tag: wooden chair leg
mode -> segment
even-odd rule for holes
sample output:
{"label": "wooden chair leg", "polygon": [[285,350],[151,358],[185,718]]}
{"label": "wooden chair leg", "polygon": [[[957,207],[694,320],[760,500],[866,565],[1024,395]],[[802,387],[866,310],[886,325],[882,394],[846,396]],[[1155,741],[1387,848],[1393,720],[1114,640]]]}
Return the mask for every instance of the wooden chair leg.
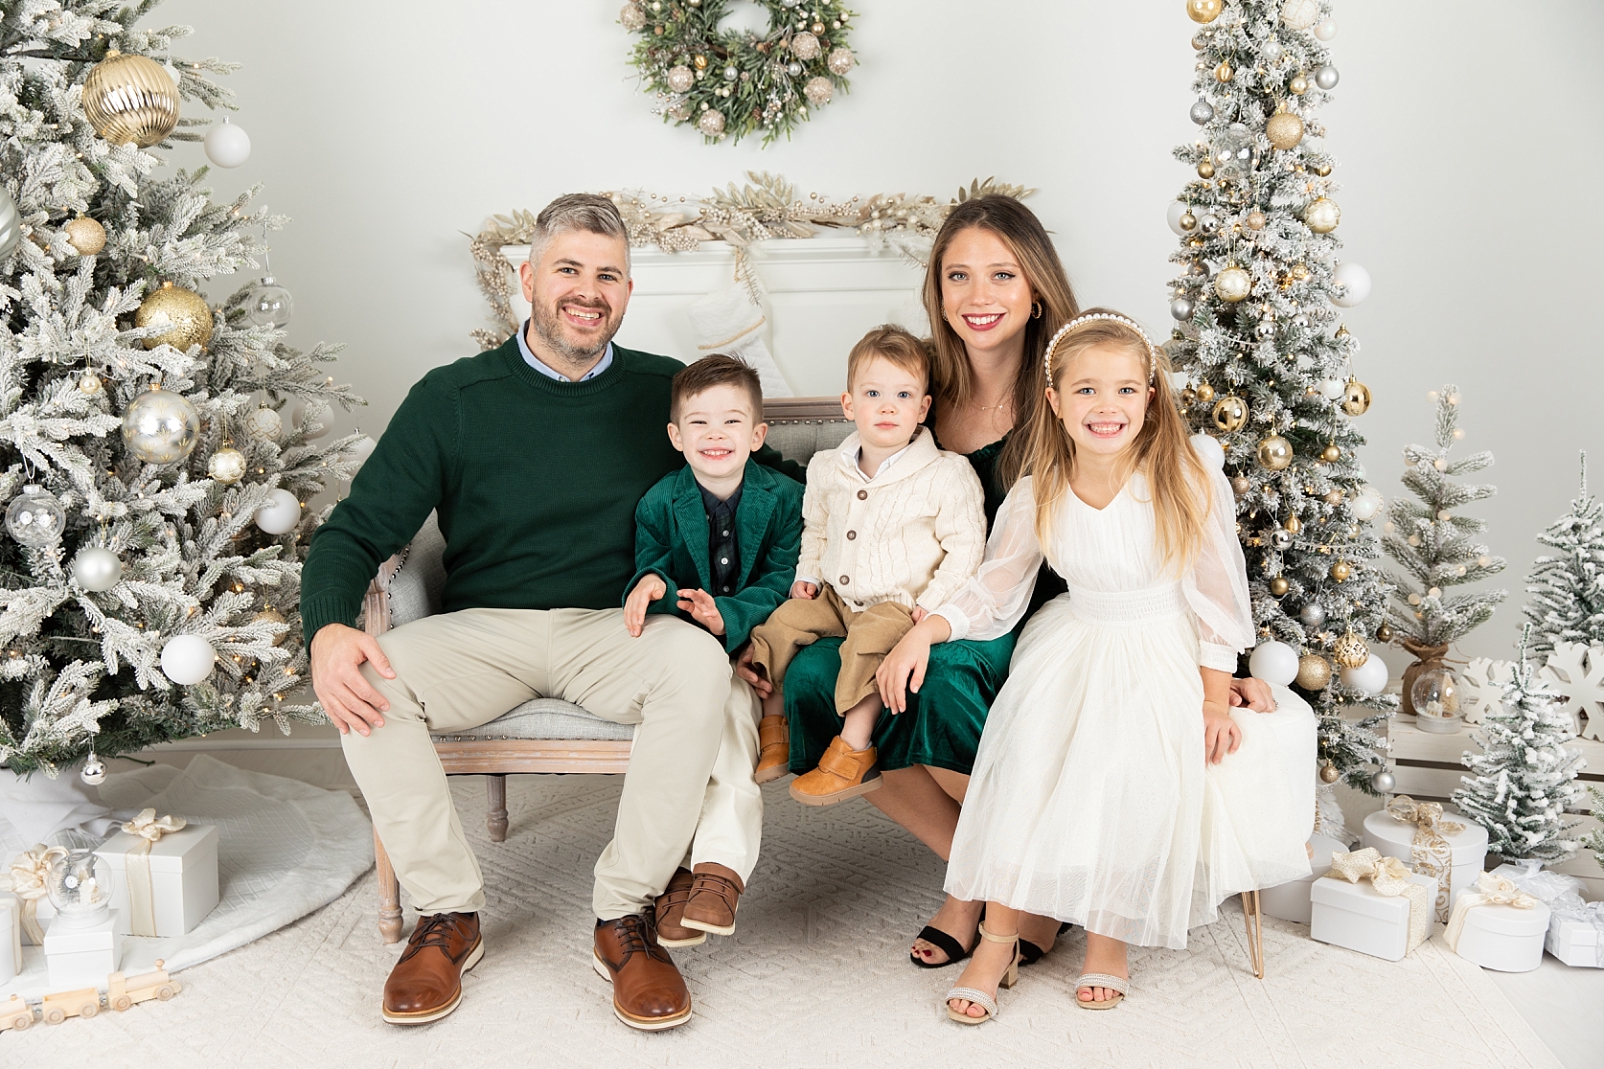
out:
{"label": "wooden chair leg", "polygon": [[486,774],[486,783],[488,807],[487,826],[490,837],[493,842],[505,841],[509,825],[506,797],[506,776],[502,774]]}
{"label": "wooden chair leg", "polygon": [[399,884],[391,862],[375,827],[374,838],[379,905],[379,931],[385,943],[392,944],[400,940],[402,925],[402,912],[399,900]]}
{"label": "wooden chair leg", "polygon": [[1249,947],[1250,960],[1255,977],[1261,980],[1266,976],[1265,961],[1262,939],[1262,916],[1259,891],[1255,890],[1241,892],[1241,897]]}

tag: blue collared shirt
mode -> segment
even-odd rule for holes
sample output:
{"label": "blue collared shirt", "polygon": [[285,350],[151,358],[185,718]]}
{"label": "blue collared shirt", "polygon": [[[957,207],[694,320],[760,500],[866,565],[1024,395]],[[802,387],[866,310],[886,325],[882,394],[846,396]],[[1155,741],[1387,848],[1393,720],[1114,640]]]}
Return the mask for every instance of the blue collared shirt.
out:
{"label": "blue collared shirt", "polygon": [[530,320],[525,320],[517,335],[518,346],[522,357],[532,368],[552,379],[559,381],[574,381],[583,382],[595,378],[607,370],[613,362],[613,347],[610,340],[600,362],[578,380],[572,380],[547,365],[536,357],[528,346],[526,338]]}

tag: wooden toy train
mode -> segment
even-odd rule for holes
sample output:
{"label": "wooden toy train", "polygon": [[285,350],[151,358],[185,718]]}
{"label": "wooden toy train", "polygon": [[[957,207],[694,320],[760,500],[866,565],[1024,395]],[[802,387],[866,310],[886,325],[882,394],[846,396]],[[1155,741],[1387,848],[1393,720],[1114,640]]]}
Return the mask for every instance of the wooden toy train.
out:
{"label": "wooden toy train", "polygon": [[[137,1003],[154,999],[167,1002],[182,990],[182,986],[166,972],[164,960],[158,959],[152,972],[127,977],[120,971],[109,974],[103,1007],[121,1012],[127,1010]],[[77,990],[47,994],[40,1005],[41,1017],[46,1024],[60,1024],[69,1017],[93,1017],[102,1010],[102,997],[98,988],[91,987]],[[24,1000],[14,994],[9,1001],[0,1003],[0,1031],[11,1029],[22,1030],[31,1026],[35,1020],[33,1008]]]}

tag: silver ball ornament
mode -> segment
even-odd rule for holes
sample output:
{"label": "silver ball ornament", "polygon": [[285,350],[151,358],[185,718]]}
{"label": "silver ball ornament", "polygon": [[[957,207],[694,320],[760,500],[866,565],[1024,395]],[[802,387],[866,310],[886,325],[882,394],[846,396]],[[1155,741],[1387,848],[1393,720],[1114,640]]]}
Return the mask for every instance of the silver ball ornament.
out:
{"label": "silver ball ornament", "polygon": [[188,399],[178,394],[158,387],[141,394],[130,403],[123,416],[122,435],[128,451],[141,462],[163,465],[180,461],[192,452],[197,442],[200,423],[198,411]]}
{"label": "silver ball ornament", "polygon": [[82,780],[86,783],[92,785],[98,785],[105,780],[107,773],[106,767],[97,755],[91,752],[88,756],[80,773]]}
{"label": "silver ball ornament", "polygon": [[1184,322],[1190,320],[1195,312],[1195,303],[1188,297],[1178,297],[1170,302],[1170,313],[1175,320]]}
{"label": "silver ball ornament", "polygon": [[804,71],[802,66],[799,62],[792,61],[786,65],[786,73],[793,77],[799,76]]}
{"label": "silver ball ornament", "polygon": [[54,545],[60,540],[65,526],[66,511],[57,498],[39,485],[29,484],[23,487],[22,493],[12,500],[6,511],[5,522],[8,531],[19,544],[36,548]]}
{"label": "silver ball ornament", "polygon": [[1198,220],[1198,227],[1201,232],[1207,235],[1211,235],[1217,232],[1221,225],[1220,219],[1212,212],[1205,212]]}
{"label": "silver ball ornament", "polygon": [[1256,324],[1255,331],[1258,338],[1265,341],[1272,340],[1275,336],[1277,327],[1273,319],[1267,317],[1262,319]]}
{"label": "silver ball ornament", "polygon": [[1299,613],[1299,620],[1305,627],[1318,628],[1326,621],[1327,615],[1323,606],[1316,602],[1311,602],[1302,607]]}
{"label": "silver ball ornament", "polygon": [[1339,72],[1334,66],[1327,64],[1318,69],[1314,76],[1315,83],[1321,90],[1331,90],[1339,83]]}
{"label": "silver ball ornament", "polygon": [[1385,770],[1380,770],[1371,777],[1371,786],[1379,793],[1392,793],[1396,787],[1396,780],[1394,774]]}
{"label": "silver ball ornament", "polygon": [[106,548],[93,546],[82,548],[74,558],[71,568],[73,578],[86,590],[92,592],[103,592],[111,589],[121,580],[123,572],[122,562],[117,554]]}
{"label": "silver ball ornament", "polygon": [[1222,178],[1243,178],[1251,172],[1253,163],[1254,143],[1253,133],[1244,123],[1231,123],[1216,136],[1212,145],[1210,158],[1216,174]]}
{"label": "silver ball ornament", "polygon": [[1261,54],[1264,59],[1273,64],[1280,59],[1284,51],[1279,42],[1273,37],[1264,42],[1260,49]]}
{"label": "silver ball ornament", "polygon": [[1189,109],[1189,118],[1196,124],[1200,126],[1207,124],[1214,118],[1215,110],[1208,101],[1200,99]]}
{"label": "silver ball ornament", "polygon": [[246,316],[255,325],[281,329],[289,323],[293,314],[293,298],[289,291],[277,283],[273,276],[267,275],[260,279],[247,295]]}
{"label": "silver ball ornament", "polygon": [[727,66],[722,73],[726,81],[734,81],[738,78],[739,72],[734,66]]}
{"label": "silver ball ornament", "polygon": [[1268,539],[1271,546],[1278,551],[1284,551],[1291,547],[1293,540],[1293,535],[1284,529],[1278,528],[1271,532]]}

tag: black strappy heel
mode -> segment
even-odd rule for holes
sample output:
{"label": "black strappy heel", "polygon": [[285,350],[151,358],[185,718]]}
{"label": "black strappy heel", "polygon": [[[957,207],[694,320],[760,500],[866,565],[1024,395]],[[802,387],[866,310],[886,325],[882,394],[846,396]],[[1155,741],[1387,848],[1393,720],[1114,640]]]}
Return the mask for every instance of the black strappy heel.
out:
{"label": "black strappy heel", "polygon": [[[1034,943],[1024,939],[1019,939],[1020,965],[1031,965],[1040,960],[1050,950],[1044,950]],[[1062,922],[1056,935],[1060,938],[1070,930],[1072,926],[1070,922]]]}
{"label": "black strappy heel", "polygon": [[[974,942],[966,950],[952,935],[926,924],[915,938],[928,942],[947,955],[947,960],[939,963],[927,962],[910,950],[910,961],[918,967],[929,969],[942,968],[969,959],[981,938],[978,928]],[[980,922],[984,923],[985,911],[983,907]]]}

